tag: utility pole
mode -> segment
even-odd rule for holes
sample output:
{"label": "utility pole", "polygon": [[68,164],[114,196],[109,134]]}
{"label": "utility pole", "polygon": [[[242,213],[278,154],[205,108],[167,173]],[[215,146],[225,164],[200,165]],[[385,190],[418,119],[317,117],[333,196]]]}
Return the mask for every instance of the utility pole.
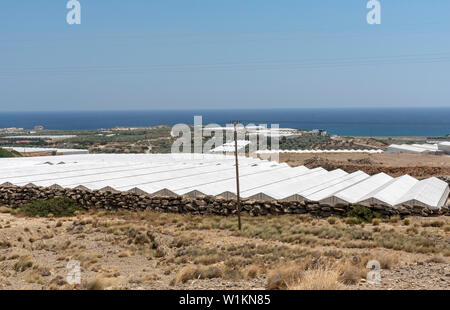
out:
{"label": "utility pole", "polygon": [[238,150],[237,136],[237,126],[238,122],[235,121],[233,122],[234,126],[234,132],[235,152],[235,156],[236,176],[237,196],[237,205],[238,225],[238,229],[240,230],[242,229],[241,224],[241,218],[240,214],[241,210],[240,195],[239,174]]}

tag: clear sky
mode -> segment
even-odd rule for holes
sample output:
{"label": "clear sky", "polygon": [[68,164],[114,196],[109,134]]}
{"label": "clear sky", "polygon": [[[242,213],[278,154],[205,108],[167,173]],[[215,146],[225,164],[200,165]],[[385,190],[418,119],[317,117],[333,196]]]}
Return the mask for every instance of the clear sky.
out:
{"label": "clear sky", "polygon": [[14,110],[185,109],[339,107],[450,106],[450,0],[380,0],[382,7],[382,25],[367,25],[367,0],[93,0],[79,0],[82,6],[82,25],[66,24],[66,0],[2,0],[0,6],[0,111]]}

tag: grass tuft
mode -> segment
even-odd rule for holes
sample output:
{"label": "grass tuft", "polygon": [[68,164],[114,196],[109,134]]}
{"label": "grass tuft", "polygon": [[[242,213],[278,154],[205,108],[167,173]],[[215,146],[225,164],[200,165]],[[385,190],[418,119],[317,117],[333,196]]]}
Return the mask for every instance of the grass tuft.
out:
{"label": "grass tuft", "polygon": [[22,272],[32,267],[33,265],[33,261],[31,256],[21,256],[15,264],[14,263],[13,269],[18,272]]}

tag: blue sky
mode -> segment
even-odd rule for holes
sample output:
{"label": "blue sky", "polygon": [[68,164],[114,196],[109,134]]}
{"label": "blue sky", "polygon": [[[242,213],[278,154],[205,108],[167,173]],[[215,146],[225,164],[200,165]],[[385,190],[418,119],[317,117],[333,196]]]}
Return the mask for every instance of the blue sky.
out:
{"label": "blue sky", "polygon": [[2,0],[0,11],[0,111],[13,110],[186,109],[332,107],[403,107],[450,106],[449,72],[450,68],[450,0],[380,0],[382,7],[382,25],[368,25],[366,21],[366,0],[280,0],[79,0],[82,6],[82,25],[66,24],[66,0]]}

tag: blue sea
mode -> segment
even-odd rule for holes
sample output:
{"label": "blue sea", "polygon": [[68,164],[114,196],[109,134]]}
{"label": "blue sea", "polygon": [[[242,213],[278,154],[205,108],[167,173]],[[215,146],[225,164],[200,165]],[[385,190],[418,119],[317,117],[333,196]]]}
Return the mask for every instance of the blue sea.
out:
{"label": "blue sea", "polygon": [[195,115],[202,116],[204,126],[211,123],[225,125],[234,119],[247,124],[277,124],[281,127],[304,129],[325,129],[331,134],[354,136],[419,136],[430,137],[443,136],[450,133],[450,107],[447,108],[393,108],[299,109],[242,110],[202,110],[140,111],[71,111],[59,112],[0,112],[0,128],[15,127],[31,129],[36,125],[42,125],[47,129],[72,130],[110,128],[118,126],[141,126],[174,125],[180,123],[193,124]]}

